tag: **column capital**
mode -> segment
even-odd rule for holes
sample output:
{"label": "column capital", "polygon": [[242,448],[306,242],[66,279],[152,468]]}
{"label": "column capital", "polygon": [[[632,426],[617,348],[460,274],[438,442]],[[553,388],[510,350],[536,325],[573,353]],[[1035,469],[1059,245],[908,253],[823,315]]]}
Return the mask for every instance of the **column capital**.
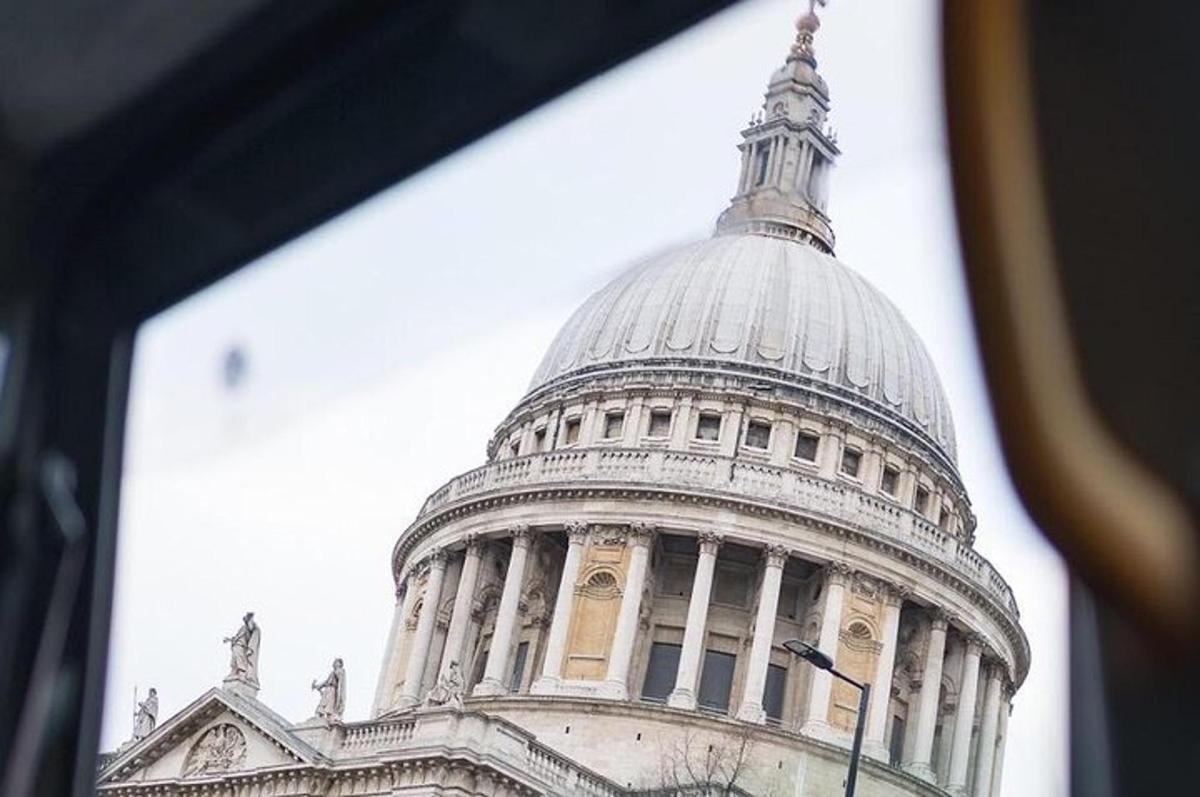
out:
{"label": "column capital", "polygon": [[426,562],[431,569],[436,569],[445,570],[448,558],[446,550],[441,547],[432,550],[426,558]]}
{"label": "column capital", "polygon": [[843,562],[834,561],[829,563],[826,567],[826,580],[831,584],[837,584],[841,586],[848,586],[853,572],[851,567]]}
{"label": "column capital", "polygon": [[764,565],[769,568],[771,567],[780,568],[784,567],[791,551],[786,546],[780,545],[770,545],[764,549],[763,555]]}
{"label": "column capital", "polygon": [[881,582],[879,592],[881,601],[885,606],[900,607],[912,594],[912,589],[906,586],[894,584],[887,582]]}
{"label": "column capital", "polygon": [[656,531],[656,527],[652,524],[643,522],[635,522],[629,524],[626,531],[627,544],[633,547],[648,547],[650,544]]}
{"label": "column capital", "polygon": [[714,532],[702,532],[697,535],[697,541],[700,553],[703,554],[716,555],[720,547],[724,541],[724,536]]}
{"label": "column capital", "polygon": [[967,656],[972,655],[981,656],[986,648],[985,640],[979,633],[970,632],[965,635],[966,652]]}
{"label": "column capital", "polygon": [[473,555],[477,556],[481,554],[484,542],[483,538],[479,535],[475,533],[470,533],[464,538],[465,548],[465,555],[469,556]]}
{"label": "column capital", "polygon": [[935,606],[930,608],[928,613],[932,629],[944,632],[948,629],[950,618],[949,614],[943,609]]}
{"label": "column capital", "polygon": [[508,532],[511,538],[514,548],[519,547],[528,548],[531,542],[530,533],[530,528],[528,524],[516,524],[508,528]]}
{"label": "column capital", "polygon": [[582,521],[571,521],[566,524],[566,530],[569,544],[585,544],[590,534],[590,525]]}

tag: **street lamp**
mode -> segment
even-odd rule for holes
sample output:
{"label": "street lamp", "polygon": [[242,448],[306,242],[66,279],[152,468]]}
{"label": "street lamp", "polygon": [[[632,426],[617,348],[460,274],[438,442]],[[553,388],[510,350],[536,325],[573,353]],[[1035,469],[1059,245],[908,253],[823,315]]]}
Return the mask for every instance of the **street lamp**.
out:
{"label": "street lamp", "polygon": [[835,677],[859,689],[860,697],[856,725],[850,757],[849,768],[846,781],[845,797],[853,797],[855,789],[866,716],[870,694],[870,684],[861,683],[837,671],[833,666],[833,659],[821,650],[798,639],[784,641],[783,646],[791,652],[819,669],[827,671]]}

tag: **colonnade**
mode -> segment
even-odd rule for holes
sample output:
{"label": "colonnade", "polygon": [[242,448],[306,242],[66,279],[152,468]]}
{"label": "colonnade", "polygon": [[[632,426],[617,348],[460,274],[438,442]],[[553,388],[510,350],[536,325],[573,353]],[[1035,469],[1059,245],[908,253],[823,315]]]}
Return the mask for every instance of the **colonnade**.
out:
{"label": "colonnade", "polygon": [[[974,633],[961,633],[963,650],[961,671],[954,673],[958,694],[951,722],[942,731],[952,733],[943,786],[953,794],[987,797],[998,796],[1011,695],[1006,669]],[[481,541],[472,535],[467,541],[440,663],[432,661],[432,645],[447,565],[447,552],[437,549],[409,572],[391,636],[389,658],[396,658],[404,618],[412,612],[415,577],[428,570],[423,602],[409,641],[400,694],[388,711],[417,706],[427,666],[444,675],[452,661],[462,663],[481,560]],[[643,593],[649,568],[653,529],[643,524],[630,524],[624,532],[629,558],[604,678],[591,693],[615,700],[629,700],[631,672]],[[928,638],[918,695],[908,714],[909,732],[915,735],[900,764],[905,771],[936,783],[933,756],[952,618],[938,608],[927,608]],[[763,700],[788,549],[773,545],[762,552],[760,590],[739,704],[733,714],[741,721],[760,724],[766,721]],[[705,532],[697,537],[698,553],[674,685],[666,704],[677,709],[695,709],[716,565],[723,537]],[[508,529],[512,545],[483,676],[470,693],[477,698],[509,694],[505,671],[519,630],[521,594],[532,537],[527,525]],[[568,544],[540,671],[530,690],[534,695],[575,694],[564,674],[568,637],[589,528],[581,522],[566,526]],[[878,593],[882,603],[877,658],[864,736],[864,754],[886,762],[889,758],[886,742],[901,611],[909,591],[883,583]],[[854,574],[845,564],[834,562],[824,567],[817,647],[836,660],[847,592]],[[840,736],[829,727],[832,677],[826,670],[812,670],[801,734],[836,742]],[[399,662],[393,660],[382,675],[376,711],[385,711],[385,679],[396,679]],[[983,693],[981,711],[976,711],[980,689]]]}

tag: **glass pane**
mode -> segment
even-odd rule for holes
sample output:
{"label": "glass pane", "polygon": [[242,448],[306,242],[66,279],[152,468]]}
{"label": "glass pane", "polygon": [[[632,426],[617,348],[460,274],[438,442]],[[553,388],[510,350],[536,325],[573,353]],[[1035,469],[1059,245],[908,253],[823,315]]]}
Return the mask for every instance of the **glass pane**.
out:
{"label": "glass pane", "polygon": [[736,655],[706,649],[699,687],[698,704],[702,707],[713,710],[728,711],[730,696],[736,659]]}
{"label": "glass pane", "polygon": [[669,434],[671,419],[671,413],[668,411],[654,411],[651,415],[647,436],[654,438],[666,438]]}
{"label": "glass pane", "polygon": [[652,644],[642,692],[642,699],[657,701],[665,701],[673,689],[678,667],[681,645],[656,642]]}
{"label": "glass pane", "polygon": [[519,691],[522,683],[529,646],[528,641],[521,641],[517,648],[509,684],[509,691],[515,693]]}
{"label": "glass pane", "polygon": [[800,433],[797,438],[795,450],[795,456],[800,459],[812,462],[816,460],[819,441],[819,437],[805,433]]}
{"label": "glass pane", "polygon": [[764,687],[763,704],[768,720],[779,722],[782,718],[787,675],[787,668],[778,665],[768,664],[767,678]]}
{"label": "glass pane", "polygon": [[750,448],[763,449],[768,448],[769,444],[771,428],[770,424],[759,422],[751,422],[747,428],[745,444]]}

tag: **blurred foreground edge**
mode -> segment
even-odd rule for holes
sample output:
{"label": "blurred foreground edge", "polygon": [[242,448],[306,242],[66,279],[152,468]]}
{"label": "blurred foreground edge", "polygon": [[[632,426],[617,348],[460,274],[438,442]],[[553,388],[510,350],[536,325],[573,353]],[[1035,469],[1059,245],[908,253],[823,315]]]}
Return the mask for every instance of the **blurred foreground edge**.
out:
{"label": "blurred foreground edge", "polygon": [[958,219],[972,304],[993,406],[1010,471],[1026,506],[1072,567],[1071,622],[1072,793],[1081,795],[1195,793],[1190,763],[1200,748],[1200,702],[1193,677],[1200,623],[1196,512],[1200,464],[1200,377],[1195,368],[1200,345],[1200,227],[1195,220],[1190,147],[1200,133],[1194,88],[1200,62],[1187,33],[1194,30],[1195,8],[1156,9],[1110,1],[996,2],[944,4],[944,77]]}

